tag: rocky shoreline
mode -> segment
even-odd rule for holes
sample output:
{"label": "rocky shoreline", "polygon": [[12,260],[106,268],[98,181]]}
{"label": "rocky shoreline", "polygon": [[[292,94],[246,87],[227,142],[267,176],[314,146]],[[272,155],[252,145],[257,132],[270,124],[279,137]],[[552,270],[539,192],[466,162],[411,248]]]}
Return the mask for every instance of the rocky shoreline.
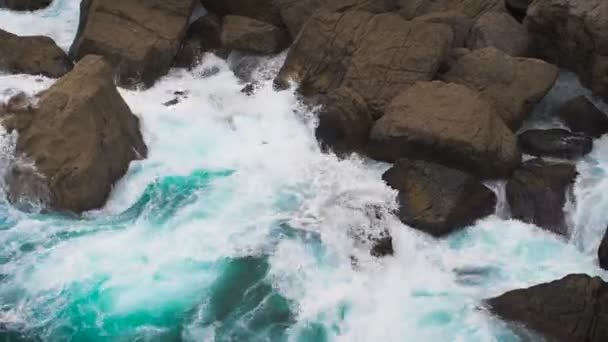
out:
{"label": "rocky shoreline", "polygon": [[[399,204],[398,216],[406,225],[439,238],[468,226],[495,211],[497,196],[482,183],[488,180],[504,180],[511,217],[567,237],[569,232],[563,209],[577,173],[574,163],[592,150],[593,140],[608,132],[608,117],[586,97],[575,97],[550,114],[564,125],[559,129],[523,129],[534,108],[555,84],[560,68],[573,71],[598,98],[608,102],[608,2],[601,0],[204,0],[139,1],[82,0],[78,32],[67,54],[48,37],[21,37],[0,29],[0,72],[40,75],[59,79],[53,86],[30,99],[19,95],[0,107],[4,128],[19,131],[17,151],[35,167],[15,164],[6,176],[10,200],[25,211],[31,203],[40,203],[49,210],[77,214],[103,206],[113,186],[126,172],[130,161],[146,157],[147,149],[140,132],[139,123],[115,87],[149,88],[173,67],[192,68],[209,52],[225,58],[232,50],[255,56],[273,55],[288,49],[286,60],[274,82],[278,92],[295,83],[304,101],[321,105],[316,136],[323,147],[340,155],[355,153],[394,164],[382,177],[396,191]],[[497,315],[509,321],[520,322],[536,332],[559,341],[608,341],[602,279],[573,274],[561,280],[511,292],[487,301],[488,307]],[[0,8],[35,10],[50,5],[50,0],[0,1]],[[598,255],[600,266],[608,270],[608,235],[604,237]],[[376,255],[391,254],[390,238],[385,238],[371,251]],[[192,16],[202,5],[207,11],[203,17]],[[256,91],[253,85],[243,91]]]}

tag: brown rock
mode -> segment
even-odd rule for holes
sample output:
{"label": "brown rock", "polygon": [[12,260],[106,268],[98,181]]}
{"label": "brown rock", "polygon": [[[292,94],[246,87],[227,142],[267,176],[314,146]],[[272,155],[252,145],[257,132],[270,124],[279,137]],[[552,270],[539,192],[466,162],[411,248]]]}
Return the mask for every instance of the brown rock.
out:
{"label": "brown rock", "polygon": [[447,81],[462,84],[479,91],[494,104],[495,108],[508,126],[513,130],[517,130],[528,116],[533,108],[546,94],[552,87],[558,76],[558,68],[541,60],[511,57],[495,48],[487,48],[476,50],[458,60],[455,65],[442,77]]}
{"label": "brown rock", "polygon": [[279,84],[289,79],[299,82],[300,90],[305,96],[309,96],[326,93],[341,86],[349,87],[361,95],[369,105],[373,116],[379,116],[388,102],[402,89],[420,80],[431,80],[435,75],[441,62],[447,54],[452,44],[452,31],[447,25],[428,23],[419,21],[409,22],[404,20],[399,16],[391,13],[374,15],[368,12],[351,11],[342,13],[317,12],[307,23],[290,50],[285,63],[278,76]]}
{"label": "brown rock", "polygon": [[452,11],[458,11],[472,18],[478,17],[488,11],[504,11],[505,9],[504,0],[435,0],[431,1],[425,0],[396,0],[400,8],[400,14],[407,19],[412,19],[419,16],[433,12]]}
{"label": "brown rock", "polygon": [[460,48],[464,47],[471,28],[473,23],[473,22],[470,18],[458,11],[448,11],[444,12],[433,12],[413,19],[428,22],[449,25],[452,29],[454,34],[453,45],[454,48]]}
{"label": "brown rock", "polygon": [[103,55],[113,67],[120,85],[131,87],[140,84],[149,87],[160,77],[167,73],[172,65],[186,31],[195,2],[191,0],[123,0],[119,1],[109,0],[84,0],[81,4],[81,16],[78,32],[70,51],[70,57],[79,60],[89,54]]}
{"label": "brown rock", "polygon": [[573,70],[577,73],[585,84],[598,94],[608,100],[608,2],[604,0],[537,0],[530,5],[525,22],[529,32],[533,35],[535,50],[539,56],[559,65]]}
{"label": "brown rock", "polygon": [[467,41],[467,47],[473,50],[488,47],[494,47],[514,57],[525,57],[529,55],[529,50],[531,43],[531,38],[523,25],[518,22],[510,15],[504,12],[487,12],[478,18],[472,28]]}
{"label": "brown rock", "polygon": [[277,27],[267,23],[246,17],[229,15],[223,18],[221,37],[223,46],[230,49],[242,50],[255,53],[264,54],[275,54],[283,50],[289,46],[290,40],[287,32]]}
{"label": "brown rock", "polygon": [[567,102],[559,108],[557,115],[564,123],[566,126],[574,132],[584,134],[596,138],[600,138],[603,134],[608,133],[608,116],[594,105],[591,101],[584,96],[581,95]]}
{"label": "brown rock", "polygon": [[472,224],[477,220],[494,213],[496,202],[495,194],[472,176],[463,172],[437,164],[418,160],[401,159],[383,175],[383,179],[392,187],[399,191],[398,200],[400,205],[399,218],[406,224],[437,237],[443,236]]}
{"label": "brown rock", "polygon": [[12,10],[23,11],[31,11],[40,9],[48,7],[51,4],[52,0],[0,0],[0,8],[7,8]]}
{"label": "brown rock", "polygon": [[279,8],[275,1],[276,0],[201,0],[204,7],[210,11],[219,14],[220,16],[231,15],[243,16],[269,23],[275,26],[281,27],[284,26],[279,12]]}
{"label": "brown rock", "polygon": [[174,65],[178,67],[190,68],[199,63],[203,54],[209,52],[214,53],[220,56],[227,56],[226,50],[222,48],[221,37],[221,18],[213,13],[210,13],[198,19],[191,24],[183,41],[179,51],[175,59]]}
{"label": "brown rock", "polygon": [[99,56],[87,56],[79,62],[73,70],[41,94],[36,108],[24,113],[16,113],[12,115],[28,115],[30,119],[28,124],[21,127],[12,127],[20,130],[16,149],[35,165],[35,170],[20,163],[15,165],[8,176],[10,200],[17,205],[40,201],[54,210],[78,213],[103,206],[114,183],[125,174],[131,161],[145,156],[147,151],[139,130],[139,122],[117,91],[113,82],[111,67]]}
{"label": "brown rock", "polygon": [[592,277],[581,274],[571,274],[559,280],[534,286],[526,289],[520,289],[508,292],[500,296],[487,301],[492,311],[505,320],[523,324],[528,328],[544,335],[548,341],[581,342],[601,342],[608,341],[608,285],[599,277]]}
{"label": "brown rock", "polygon": [[539,157],[549,157],[565,159],[577,159],[582,157],[591,152],[593,145],[593,141],[590,137],[570,132],[563,129],[532,129],[524,132],[518,136],[519,146],[523,153]]}
{"label": "brown rock", "polygon": [[419,82],[398,94],[388,107],[385,115],[376,122],[370,136],[369,154],[376,159],[394,161],[402,158],[423,159],[472,173],[485,178],[502,177],[507,176],[519,165],[521,156],[517,146],[516,137],[495,113],[495,109],[479,93],[461,85],[435,81],[431,82]]}
{"label": "brown rock", "polygon": [[37,75],[43,75],[48,77],[57,78],[70,71],[73,65],[63,50],[57,46],[55,42],[50,38],[43,36],[18,36],[0,29],[0,71],[17,74],[21,73]]}

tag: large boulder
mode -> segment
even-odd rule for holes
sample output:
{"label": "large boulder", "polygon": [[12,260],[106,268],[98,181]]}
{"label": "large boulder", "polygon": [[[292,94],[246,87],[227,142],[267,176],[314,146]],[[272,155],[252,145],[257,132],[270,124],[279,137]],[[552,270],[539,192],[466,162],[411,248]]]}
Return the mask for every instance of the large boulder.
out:
{"label": "large boulder", "polygon": [[546,162],[540,159],[534,159],[525,162],[513,175],[508,181],[506,187],[506,197],[511,210],[512,217],[528,223],[534,224],[549,231],[562,235],[566,235],[568,231],[563,208],[566,202],[567,194],[577,175],[576,167],[571,164],[562,163],[554,164]]}
{"label": "large boulder", "polygon": [[478,18],[471,29],[467,42],[467,47],[473,50],[488,47],[494,47],[504,52],[509,55],[517,57],[524,57],[529,55],[529,50],[531,42],[531,38],[523,25],[515,20],[512,16],[505,12],[487,12]]}
{"label": "large boulder", "polygon": [[587,136],[573,133],[563,129],[533,129],[526,131],[518,136],[519,146],[523,153],[539,157],[551,157],[565,159],[575,159],[580,158],[591,152],[593,145],[593,139]]}
{"label": "large boulder", "polygon": [[217,14],[209,13],[195,20],[190,26],[182,43],[179,51],[175,59],[174,65],[178,67],[190,68],[199,63],[205,52],[214,53],[221,56],[227,55],[226,50],[222,48],[221,37],[221,19]]}
{"label": "large boulder", "polygon": [[367,102],[375,116],[379,116],[388,102],[402,89],[420,80],[430,80],[435,76],[440,64],[447,54],[452,44],[452,31],[447,25],[415,21],[406,21],[396,14],[390,13],[374,15],[368,12],[350,11],[343,13],[320,11],[313,15],[304,27],[291,48],[278,77],[279,83],[284,83],[289,79],[299,82],[301,92],[306,96],[325,94],[344,85],[359,93]]}
{"label": "large boulder", "polygon": [[474,177],[466,173],[437,164],[418,160],[401,159],[382,176],[387,184],[398,191],[399,212],[398,216],[406,224],[436,237],[440,237],[472,224],[477,220],[494,213],[496,202],[495,194]]}
{"label": "large boulder", "polygon": [[290,42],[289,34],[286,31],[271,24],[246,17],[229,15],[224,17],[222,26],[221,39],[222,43],[225,48],[240,50],[261,54],[275,54],[287,48]]}
{"label": "large boulder", "polygon": [[11,201],[21,206],[34,202],[39,202],[53,210],[77,213],[103,206],[114,183],[125,174],[131,161],[146,156],[147,150],[139,130],[139,122],[115,88],[111,67],[101,56],[87,56],[78,63],[73,70],[40,95],[35,107],[9,113],[3,122],[9,130],[15,129],[19,132],[17,150],[28,162],[17,162],[6,177]]}
{"label": "large boulder", "polygon": [[606,270],[608,270],[608,228],[605,232],[600,244],[598,251],[598,258],[600,267]]}
{"label": "large boulder", "polygon": [[52,0],[0,0],[0,8],[7,8],[12,10],[23,11],[31,11],[40,9],[48,7],[51,4]]}
{"label": "large boulder", "polygon": [[201,0],[201,2],[206,9],[221,16],[230,15],[234,15],[243,16],[269,23],[275,26],[284,26],[280,14],[278,5],[276,0]]}
{"label": "large boulder", "polygon": [[559,280],[534,286],[526,289],[520,289],[508,292],[495,298],[489,299],[487,303],[493,312],[507,321],[521,324],[530,329],[545,336],[548,341],[579,342],[601,342],[608,341],[608,285],[599,277],[592,277],[582,274],[571,274]]}
{"label": "large boulder", "polygon": [[96,54],[104,56],[113,67],[120,85],[130,87],[142,84],[147,87],[151,86],[157,79],[167,73],[172,65],[185,34],[194,5],[196,0],[84,0],[81,4],[80,22],[77,35],[70,49],[70,56],[77,61],[89,54]]}
{"label": "large boulder", "polygon": [[585,96],[581,95],[567,102],[558,109],[557,115],[569,129],[574,132],[584,134],[592,137],[597,138],[608,132],[608,115],[599,109],[588,99]]}
{"label": "large boulder", "polygon": [[608,99],[608,1],[602,0],[537,0],[530,5],[525,22],[529,32],[534,36],[536,52],[539,56],[559,65],[577,72],[585,84],[606,99]]}
{"label": "large boulder", "polygon": [[464,47],[473,23],[472,19],[458,11],[446,11],[444,12],[434,12],[418,17],[414,18],[414,20],[423,21],[432,23],[445,24],[451,27],[454,33],[453,46],[455,48],[460,48]]}
{"label": "large boulder", "polygon": [[63,50],[57,46],[55,42],[50,38],[43,36],[18,36],[0,29],[0,71],[12,73],[21,73],[37,75],[43,75],[48,77],[57,78],[62,76],[72,69],[73,64]]}
{"label": "large boulder", "polygon": [[552,87],[558,77],[558,68],[541,60],[526,58],[512,57],[495,48],[491,47],[473,51],[458,60],[455,64],[443,77],[446,81],[461,84],[481,92],[486,98],[490,100],[506,124],[513,130],[517,130],[528,116],[533,108],[547,93]]}
{"label": "large boulder", "polygon": [[398,94],[388,107],[385,115],[376,122],[370,135],[370,144],[368,153],[374,158],[387,161],[395,161],[402,158],[422,159],[440,163],[453,168],[464,170],[482,177],[493,178],[507,177],[519,165],[521,158],[517,145],[516,137],[495,113],[495,109],[481,94],[462,85],[434,81],[417,83]]}
{"label": "large boulder", "polygon": [[472,18],[478,17],[484,13],[490,11],[505,11],[505,7],[504,0],[435,0],[431,1],[425,0],[396,0],[400,8],[400,14],[407,19],[412,19],[419,16],[433,12],[450,11],[458,11]]}

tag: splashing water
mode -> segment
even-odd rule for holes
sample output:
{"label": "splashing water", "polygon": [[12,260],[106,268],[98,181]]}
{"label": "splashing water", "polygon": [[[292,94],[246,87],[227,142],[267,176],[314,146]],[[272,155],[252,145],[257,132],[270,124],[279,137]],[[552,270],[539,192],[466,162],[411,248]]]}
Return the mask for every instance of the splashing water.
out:
{"label": "splashing water", "polygon": [[[120,91],[142,123],[142,130],[150,151],[148,160],[133,162],[127,175],[116,186],[106,207],[77,218],[18,212],[4,201],[0,201],[0,340],[95,341],[518,341],[514,332],[483,309],[482,300],[514,288],[528,286],[576,272],[604,275],[598,268],[592,252],[600,238],[607,197],[601,194],[608,164],[601,159],[608,142],[599,139],[593,154],[579,165],[582,175],[575,191],[581,200],[575,209],[577,238],[571,243],[524,223],[491,217],[444,240],[436,240],[404,226],[389,213],[396,208],[395,195],[379,177],[388,166],[353,156],[344,160],[320,152],[313,134],[315,119],[291,91],[275,92],[270,80],[285,56],[266,59],[254,75],[260,86],[252,97],[240,92],[243,87],[226,62],[209,55],[193,71],[174,70],[148,91]],[[78,15],[78,0],[56,0],[50,9],[24,14],[0,11],[2,27],[18,34],[49,34],[67,49],[75,32]],[[37,76],[0,76],[0,101],[17,92],[36,93],[54,82]],[[379,260],[369,256],[369,241],[351,236],[354,230],[373,236],[387,230],[393,235],[395,256]],[[13,155],[14,137],[5,134],[1,141],[0,168]],[[168,108],[162,104],[177,97],[180,102]]]}

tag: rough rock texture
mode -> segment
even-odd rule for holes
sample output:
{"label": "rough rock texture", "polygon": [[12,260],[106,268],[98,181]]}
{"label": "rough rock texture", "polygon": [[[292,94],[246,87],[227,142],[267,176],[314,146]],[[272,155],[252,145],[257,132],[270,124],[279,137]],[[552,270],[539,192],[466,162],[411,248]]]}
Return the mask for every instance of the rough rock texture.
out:
{"label": "rough rock texture", "polygon": [[469,54],[459,59],[456,63],[443,77],[446,81],[461,84],[479,91],[492,102],[500,116],[511,129],[517,130],[528,116],[533,108],[546,94],[552,87],[558,76],[558,68],[552,65],[536,59],[512,57],[495,48],[490,47],[473,51]]}
{"label": "rough rock texture", "polygon": [[494,47],[512,56],[519,57],[524,57],[529,55],[529,50],[531,42],[531,38],[523,25],[515,20],[512,16],[505,12],[487,12],[478,18],[472,28],[467,41],[467,47],[473,50],[488,47]]}
{"label": "rough rock texture", "polygon": [[437,164],[418,160],[401,159],[382,176],[388,185],[399,191],[398,200],[400,205],[399,216],[404,223],[437,237],[443,236],[461,228],[473,224],[476,220],[494,213],[496,202],[496,198],[493,192],[472,176],[466,173]]}
{"label": "rough rock texture", "polygon": [[601,342],[608,341],[608,286],[601,278],[580,274],[572,274],[558,280],[524,289],[514,290],[487,301],[492,311],[505,320],[523,324],[527,327],[544,335],[550,341],[579,342]]}
{"label": "rough rock texture", "polygon": [[347,88],[340,88],[330,92],[325,98],[321,100],[322,107],[319,113],[319,125],[316,130],[316,138],[324,145],[339,153],[344,152],[353,152],[358,151],[366,145],[368,141],[370,131],[374,122],[369,112],[367,105],[361,96],[351,89]]}
{"label": "rough rock texture", "polygon": [[60,77],[72,69],[73,65],[63,50],[57,46],[55,42],[50,38],[43,36],[18,36],[0,29],[0,71],[18,74],[19,73],[38,75],[42,75],[54,78]]}
{"label": "rough rock texture", "polygon": [[340,12],[356,10],[377,13],[389,12],[395,8],[394,0],[274,0],[279,8],[281,16],[291,35],[295,39],[304,25],[315,12],[322,9],[332,12]]}
{"label": "rough rock texture", "polygon": [[41,9],[47,7],[51,4],[52,0],[0,0],[0,8],[7,8],[12,10],[25,11],[29,11]]}
{"label": "rough rock texture", "polygon": [[534,224],[540,227],[558,234],[567,235],[567,228],[564,216],[563,208],[566,202],[567,193],[577,174],[575,166],[571,164],[553,164],[537,159],[526,161],[507,182],[506,195],[513,217],[522,221]]}
{"label": "rough rock texture", "polygon": [[538,55],[554,63],[577,72],[585,84],[606,99],[608,99],[608,1],[602,0],[537,0],[530,5],[525,22],[529,32],[535,37],[534,45]]}
{"label": "rough rock texture", "polygon": [[234,15],[243,16],[266,22],[281,27],[283,23],[279,12],[279,8],[275,0],[201,0],[201,2],[206,9],[221,16],[230,15]]}
{"label": "rough rock texture", "polygon": [[[36,108],[11,114],[20,118],[16,121],[8,120],[8,129],[16,129],[20,132],[16,149],[34,163],[36,170],[16,163],[7,177],[11,201],[19,205],[38,200],[54,210],[78,213],[103,206],[114,183],[125,174],[131,161],[145,156],[147,151],[139,130],[139,122],[117,91],[113,82],[111,67],[99,56],[87,56],[77,64],[73,70],[40,95]],[[25,116],[29,118],[24,125]],[[10,125],[17,121],[19,125]]]}
{"label": "rough rock texture", "polygon": [[342,86],[348,87],[359,93],[366,101],[375,115],[382,113],[387,103],[402,89],[420,80],[431,80],[435,75],[441,62],[447,54],[452,44],[452,31],[447,25],[428,23],[419,21],[409,22],[392,13],[374,15],[368,12],[354,11],[343,13],[331,13],[323,11],[315,14],[307,23],[291,48],[277,79],[279,84],[291,79],[299,82],[301,92],[306,96],[323,94]]}
{"label": "rough rock texture", "polygon": [[288,32],[268,23],[245,17],[229,15],[224,17],[223,22],[221,36],[222,45],[227,48],[241,50],[262,54],[275,54],[287,48],[290,42]]}
{"label": "rough rock texture", "polygon": [[473,20],[460,12],[456,11],[448,11],[444,12],[433,12],[413,19],[416,20],[428,22],[432,23],[445,24],[451,27],[454,33],[453,46],[455,48],[460,48],[464,47],[471,28],[473,24]]}
{"label": "rough rock texture", "polygon": [[508,10],[517,20],[521,22],[525,18],[527,10],[529,6],[533,1],[534,0],[505,0],[505,5]]}
{"label": "rough rock texture", "polygon": [[594,105],[591,101],[584,96],[581,95],[567,102],[559,108],[557,115],[564,123],[569,128],[574,132],[584,134],[592,137],[597,138],[608,132],[608,116]]}
{"label": "rough rock texture", "polygon": [[199,63],[201,58],[204,53],[209,52],[222,56],[227,55],[226,50],[222,48],[221,37],[221,19],[217,14],[209,13],[198,19],[191,24],[183,41],[179,51],[175,59],[175,66],[189,68],[194,66]]}
{"label": "rough rock texture", "polygon": [[411,19],[419,16],[433,12],[450,11],[458,11],[463,13],[472,18],[475,18],[488,11],[504,11],[505,9],[504,0],[435,0],[431,1],[427,0],[396,0],[400,8],[400,14],[407,19]]}
{"label": "rough rock texture", "polygon": [[598,251],[598,258],[600,267],[606,270],[608,270],[608,229],[607,229],[601,241]]}
{"label": "rough rock texture", "polygon": [[84,0],[81,4],[81,16],[77,35],[70,51],[70,56],[77,61],[89,54],[103,55],[113,67],[117,76],[118,83],[123,86],[134,86],[140,84],[151,86],[158,78],[166,73],[172,65],[186,31],[195,2],[195,0]]}
{"label": "rough rock texture", "polygon": [[549,129],[545,130],[535,129],[526,131],[519,135],[518,139],[520,148],[523,153],[539,157],[545,156],[550,157],[568,159],[575,159],[580,158],[591,152],[593,145],[593,139],[587,136],[573,133],[563,129]]}
{"label": "rough rock texture", "polygon": [[479,93],[461,85],[434,81],[417,83],[396,96],[387,109],[386,114],[375,123],[370,136],[370,145],[368,153],[373,157],[381,160],[392,161],[402,158],[422,159],[440,163],[455,168],[467,171],[482,177],[497,178],[508,176],[519,165],[521,156],[517,146],[516,137],[495,113],[494,109]]}

